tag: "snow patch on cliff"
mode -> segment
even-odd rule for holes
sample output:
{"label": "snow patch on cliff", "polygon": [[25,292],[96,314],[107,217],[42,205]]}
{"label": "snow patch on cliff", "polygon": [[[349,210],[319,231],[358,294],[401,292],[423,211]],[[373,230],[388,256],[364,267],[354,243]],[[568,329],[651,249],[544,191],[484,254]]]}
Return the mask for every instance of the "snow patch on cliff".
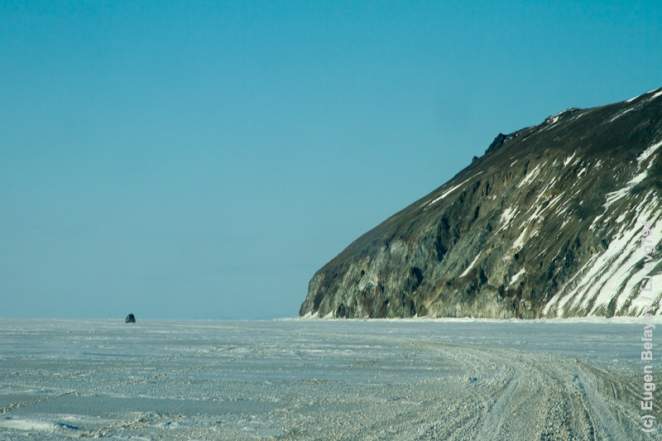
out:
{"label": "snow patch on cliff", "polygon": [[518,184],[517,188],[520,188],[533,182],[540,172],[545,163],[544,162],[542,163],[537,165],[530,171],[527,174],[522,181]]}
{"label": "snow patch on cliff", "polygon": [[510,281],[509,286],[508,284],[509,287],[514,285],[525,273],[525,268],[523,268],[515,274]]}
{"label": "snow patch on cliff", "polygon": [[479,252],[472,261],[469,265],[463,272],[460,276],[460,277],[464,277],[469,274],[469,273],[471,270],[475,265],[479,258],[482,253],[483,252]]}
{"label": "snow patch on cliff", "polygon": [[427,208],[442,200],[452,193],[456,190],[464,185],[475,177],[483,173],[482,171],[481,171],[463,181],[458,184],[451,187],[439,196],[424,205]]}

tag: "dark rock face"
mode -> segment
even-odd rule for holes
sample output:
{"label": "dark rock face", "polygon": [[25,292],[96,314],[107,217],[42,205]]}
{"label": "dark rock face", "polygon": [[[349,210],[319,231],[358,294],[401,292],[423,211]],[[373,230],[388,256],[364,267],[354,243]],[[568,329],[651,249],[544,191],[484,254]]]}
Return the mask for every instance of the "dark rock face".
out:
{"label": "dark rock face", "polygon": [[136,323],[136,319],[133,313],[131,313],[127,315],[125,319],[125,323]]}
{"label": "dark rock face", "polygon": [[548,316],[640,315],[647,311],[662,314],[662,146],[662,90],[656,90],[625,102],[589,109],[571,109],[546,119],[542,124],[497,137],[483,155],[442,186],[357,239],[313,276],[299,315],[319,317],[453,317],[532,318]]}

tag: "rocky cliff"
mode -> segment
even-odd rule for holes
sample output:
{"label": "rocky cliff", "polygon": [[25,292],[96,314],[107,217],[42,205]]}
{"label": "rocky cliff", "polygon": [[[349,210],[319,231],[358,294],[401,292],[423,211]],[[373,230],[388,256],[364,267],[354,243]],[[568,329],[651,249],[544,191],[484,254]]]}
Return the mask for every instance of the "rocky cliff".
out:
{"label": "rocky cliff", "polygon": [[306,317],[460,317],[525,318],[544,317],[641,315],[648,311],[661,315],[662,274],[662,88],[623,102],[589,109],[570,109],[546,119],[543,123],[505,135],[499,134],[483,155],[441,187],[397,213],[356,240],[314,275],[299,314]]}

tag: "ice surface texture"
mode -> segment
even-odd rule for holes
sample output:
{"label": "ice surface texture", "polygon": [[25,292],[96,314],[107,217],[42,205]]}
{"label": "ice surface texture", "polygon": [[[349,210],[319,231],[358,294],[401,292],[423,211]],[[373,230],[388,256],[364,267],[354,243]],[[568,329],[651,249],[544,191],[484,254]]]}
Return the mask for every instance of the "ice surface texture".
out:
{"label": "ice surface texture", "polygon": [[642,325],[605,323],[370,321],[163,322],[141,321],[132,327],[116,321],[31,321],[1,320],[0,325],[0,440],[60,440],[69,438],[199,440],[539,440],[642,440],[661,439],[640,433],[638,404],[641,385],[639,356]]}

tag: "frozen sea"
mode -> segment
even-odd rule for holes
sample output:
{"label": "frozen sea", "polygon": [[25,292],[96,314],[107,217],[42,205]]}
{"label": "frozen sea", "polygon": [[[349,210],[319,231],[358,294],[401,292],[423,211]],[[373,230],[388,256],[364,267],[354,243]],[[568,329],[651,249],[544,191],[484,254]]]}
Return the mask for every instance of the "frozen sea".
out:
{"label": "frozen sea", "polygon": [[[614,322],[409,321],[299,320],[255,321],[142,321],[130,326],[120,321],[28,320],[0,320],[0,440],[59,440],[73,438],[97,438],[113,440],[571,440],[659,440],[659,434],[641,432],[639,402],[643,384],[640,357],[643,324]],[[662,422],[658,409],[653,414]]]}

